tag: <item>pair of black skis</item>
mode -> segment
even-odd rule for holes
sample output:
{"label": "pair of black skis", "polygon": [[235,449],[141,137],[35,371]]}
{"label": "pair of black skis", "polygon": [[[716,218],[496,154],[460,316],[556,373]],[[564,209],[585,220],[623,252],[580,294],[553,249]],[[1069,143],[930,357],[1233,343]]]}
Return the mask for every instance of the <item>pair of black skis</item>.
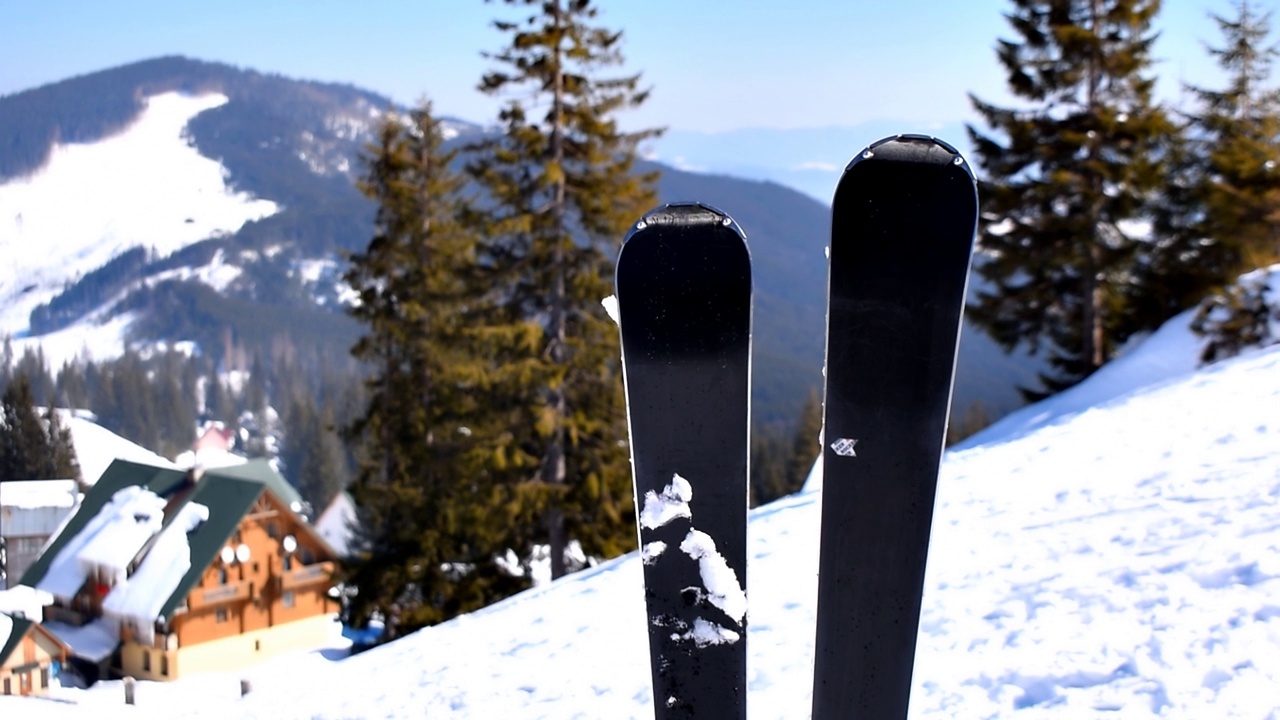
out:
{"label": "pair of black skis", "polygon": [[[896,136],[870,146],[849,164],[835,192],[829,262],[822,521],[812,717],[887,720],[906,717],[935,489],[950,402],[958,334],[977,214],[975,180],[966,163],[952,147],[925,136]],[[750,259],[743,233],[728,215],[698,203],[666,205],[645,215],[626,237],[616,266],[616,286],[624,363],[637,517],[643,559],[655,711],[658,719],[746,718],[746,537],[752,289]]]}

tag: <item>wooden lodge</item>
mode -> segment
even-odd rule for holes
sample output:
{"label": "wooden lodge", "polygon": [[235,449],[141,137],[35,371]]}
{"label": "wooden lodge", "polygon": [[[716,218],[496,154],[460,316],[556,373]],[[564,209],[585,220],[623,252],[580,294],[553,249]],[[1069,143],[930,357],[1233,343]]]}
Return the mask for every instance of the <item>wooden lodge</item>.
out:
{"label": "wooden lodge", "polygon": [[293,649],[317,647],[331,635],[338,606],[329,595],[336,557],[327,542],[298,514],[303,504],[296,491],[263,460],[205,471],[185,471],[117,460],[108,468],[43,555],[22,577],[22,583],[50,593],[55,601],[44,609],[44,628],[67,646],[75,664],[85,675],[167,680],[211,670],[229,670]]}

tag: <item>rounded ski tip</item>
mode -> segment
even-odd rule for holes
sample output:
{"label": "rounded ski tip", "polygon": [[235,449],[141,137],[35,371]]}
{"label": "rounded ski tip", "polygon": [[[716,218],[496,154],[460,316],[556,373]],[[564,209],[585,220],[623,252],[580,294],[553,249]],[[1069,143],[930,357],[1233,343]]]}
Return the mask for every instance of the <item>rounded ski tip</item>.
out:
{"label": "rounded ski tip", "polygon": [[920,134],[899,134],[883,138],[873,143],[853,158],[846,168],[846,172],[861,162],[872,160],[934,164],[942,165],[949,164],[964,168],[969,175],[973,174],[967,162],[954,146],[936,137]]}
{"label": "rounded ski tip", "polygon": [[729,228],[745,238],[745,234],[730,215],[715,207],[705,203],[694,201],[684,201],[665,204],[645,213],[632,227],[624,239],[624,243],[637,233],[653,227],[693,227],[709,225],[717,225]]}

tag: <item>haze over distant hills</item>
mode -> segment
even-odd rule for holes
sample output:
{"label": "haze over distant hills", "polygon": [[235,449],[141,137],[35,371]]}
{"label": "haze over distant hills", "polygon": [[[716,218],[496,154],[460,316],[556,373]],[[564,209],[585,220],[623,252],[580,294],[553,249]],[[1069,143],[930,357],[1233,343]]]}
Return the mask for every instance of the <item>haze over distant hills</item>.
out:
{"label": "haze over distant hills", "polygon": [[904,122],[878,121],[846,127],[797,128],[793,129],[753,128],[714,133],[670,129],[651,145],[650,150],[655,160],[689,172],[716,173],[755,180],[771,181],[796,189],[829,206],[841,173],[856,154],[875,141],[895,134],[914,133],[933,135],[956,147],[968,156],[968,136],[962,124],[927,126]]}
{"label": "haze over distant hills", "polygon": [[[10,309],[0,319],[0,334],[62,348],[63,354],[120,352],[125,343],[188,342],[218,361],[231,349],[300,348],[332,367],[341,367],[360,328],[342,311],[344,253],[364,248],[372,232],[372,206],[353,186],[361,171],[360,152],[381,114],[394,106],[386,97],[346,85],[297,80],[179,57],[165,57],[102,71],[0,98],[0,170],[0,253],[20,260],[22,275],[0,275],[0,300]],[[822,201],[772,181],[730,175],[770,176],[750,169],[754,158],[767,165],[784,163],[787,144],[748,136],[702,137],[677,132],[654,148],[662,201],[700,200],[732,213],[749,236],[756,282],[754,410],[759,421],[791,423],[809,387],[821,387],[829,210]],[[955,407],[960,411],[979,399],[996,414],[1018,404],[1013,386],[1033,379],[1026,360],[1008,358],[978,332],[968,329],[962,345]],[[796,173],[829,174],[832,189],[843,159],[826,166],[807,155],[795,155]],[[461,142],[484,130],[479,123],[448,118],[448,131]],[[677,156],[708,165],[701,173],[664,164]],[[86,161],[96,151],[115,167]],[[856,146],[877,137],[848,138]]]}

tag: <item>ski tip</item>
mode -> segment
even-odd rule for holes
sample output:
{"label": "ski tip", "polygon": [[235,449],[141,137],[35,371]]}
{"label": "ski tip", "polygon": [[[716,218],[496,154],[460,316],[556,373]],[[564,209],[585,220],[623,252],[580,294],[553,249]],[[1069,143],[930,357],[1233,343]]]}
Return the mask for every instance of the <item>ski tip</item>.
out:
{"label": "ski tip", "polygon": [[905,162],[944,165],[954,165],[973,177],[972,168],[959,151],[952,145],[942,140],[931,136],[919,134],[899,134],[876,141],[855,156],[846,167],[846,172],[862,162],[875,161]]}
{"label": "ski tip", "polygon": [[684,228],[714,226],[726,227],[745,239],[745,234],[731,216],[715,207],[701,202],[692,201],[669,203],[648,211],[633,225],[624,239],[624,243],[637,233],[651,227],[679,227]]}

